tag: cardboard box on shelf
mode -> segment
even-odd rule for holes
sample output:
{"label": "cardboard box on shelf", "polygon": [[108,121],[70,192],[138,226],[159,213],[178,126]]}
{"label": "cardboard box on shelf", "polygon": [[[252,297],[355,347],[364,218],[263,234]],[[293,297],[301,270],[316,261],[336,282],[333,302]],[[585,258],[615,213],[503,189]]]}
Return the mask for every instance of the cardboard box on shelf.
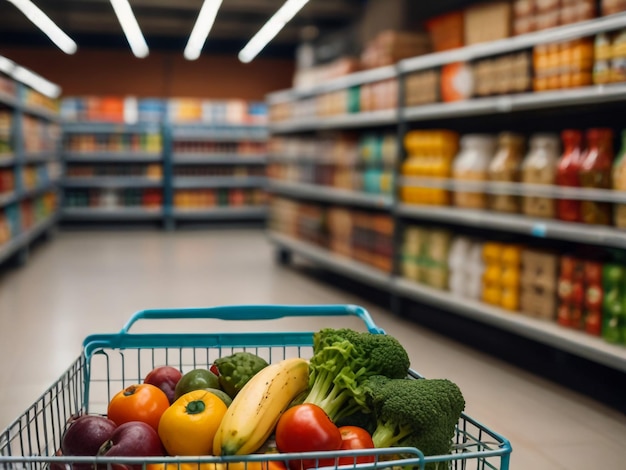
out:
{"label": "cardboard box on shelf", "polygon": [[469,45],[502,39],[511,36],[512,28],[513,9],[511,3],[507,1],[499,1],[472,5],[466,9],[464,15],[464,41],[465,45]]}
{"label": "cardboard box on shelf", "polygon": [[533,249],[525,249],[522,254],[522,275],[521,282],[523,286],[531,287],[535,287],[554,292],[556,291],[559,266],[559,256],[553,252]]}
{"label": "cardboard box on shelf", "polygon": [[426,28],[429,32],[433,49],[436,52],[448,50],[464,46],[464,16],[462,11],[457,11],[435,17],[426,22]]}

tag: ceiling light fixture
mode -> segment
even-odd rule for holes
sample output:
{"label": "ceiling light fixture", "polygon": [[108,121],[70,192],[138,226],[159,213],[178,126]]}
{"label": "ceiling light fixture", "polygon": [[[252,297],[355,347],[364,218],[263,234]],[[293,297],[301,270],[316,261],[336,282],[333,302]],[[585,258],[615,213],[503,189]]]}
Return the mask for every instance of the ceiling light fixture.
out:
{"label": "ceiling light fixture", "polygon": [[149,53],[148,46],[142,33],[128,0],[110,0],[110,1],[127,40],[134,55],[139,58],[145,58]]}
{"label": "ceiling light fixture", "polygon": [[200,10],[198,17],[190,35],[189,39],[184,51],[184,57],[188,60],[194,60],[198,59],[210,31],[213,25],[219,9],[223,0],[205,0]]}
{"label": "ceiling light fixture", "polygon": [[43,94],[51,98],[58,98],[61,93],[61,88],[57,85],[44,78],[28,69],[25,68],[18,65],[15,65],[12,75],[15,79]]}
{"label": "ceiling light fixture", "polygon": [[54,44],[67,54],[74,54],[77,50],[77,44],[38,7],[29,0],[7,0],[17,8],[36,26],[45,34],[47,35]]}
{"label": "ceiling light fixture", "polygon": [[262,27],[250,40],[243,49],[239,52],[238,57],[241,62],[248,63],[252,61],[261,51],[300,10],[307,4],[309,0],[287,0],[283,5]]}

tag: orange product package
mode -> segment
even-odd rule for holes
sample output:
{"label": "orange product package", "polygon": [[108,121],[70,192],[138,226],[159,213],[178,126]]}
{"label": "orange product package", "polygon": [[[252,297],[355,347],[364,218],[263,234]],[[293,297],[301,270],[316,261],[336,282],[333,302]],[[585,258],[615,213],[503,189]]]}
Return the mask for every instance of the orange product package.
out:
{"label": "orange product package", "polygon": [[473,95],[474,81],[471,67],[467,63],[458,62],[449,64],[443,66],[441,72],[441,97],[444,102],[462,101],[469,98]]}

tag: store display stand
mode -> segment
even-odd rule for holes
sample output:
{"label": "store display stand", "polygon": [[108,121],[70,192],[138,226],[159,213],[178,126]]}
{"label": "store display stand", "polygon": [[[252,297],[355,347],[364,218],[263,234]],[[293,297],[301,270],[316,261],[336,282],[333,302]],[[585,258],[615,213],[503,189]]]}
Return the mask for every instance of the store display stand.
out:
{"label": "store display stand", "polygon": [[105,134],[159,134],[161,141],[161,150],[157,152],[137,151],[79,151],[67,150],[63,153],[65,164],[160,164],[162,169],[162,177],[112,176],[67,177],[62,181],[65,191],[77,188],[84,190],[91,188],[140,190],[148,188],[162,190],[162,203],[157,207],[132,206],[128,207],[63,207],[61,221],[83,224],[94,223],[158,223],[169,232],[184,223],[247,223],[263,224],[267,215],[267,207],[263,205],[218,206],[203,208],[190,208],[178,207],[176,200],[176,190],[183,190],[264,188],[266,184],[265,176],[176,176],[176,169],[191,165],[239,168],[264,168],[267,162],[267,155],[261,155],[209,152],[176,152],[176,145],[181,142],[226,142],[230,143],[249,142],[265,142],[267,138],[266,126],[218,126],[194,124],[175,124],[167,121],[163,123],[147,122],[134,124],[87,122],[63,124],[65,137]]}
{"label": "store display stand", "polygon": [[24,186],[24,173],[27,166],[32,165],[51,163],[61,164],[59,156],[60,142],[53,142],[54,149],[50,151],[31,153],[27,151],[24,140],[23,123],[25,116],[50,124],[59,124],[58,114],[42,106],[29,104],[25,101],[27,93],[32,92],[23,84],[15,81],[16,96],[0,93],[0,106],[7,108],[11,111],[13,123],[10,136],[12,144],[12,153],[8,155],[0,155],[0,168],[12,169],[15,182],[14,190],[8,193],[0,194],[0,211],[4,211],[11,207],[15,208],[15,216],[13,234],[10,240],[0,246],[0,265],[13,260],[18,265],[23,265],[28,261],[31,248],[38,240],[50,238],[59,219],[58,205],[42,219],[27,227],[21,207],[25,201],[33,200],[47,193],[56,193],[59,186],[57,175],[47,175],[46,180],[38,182],[36,187],[28,188]]}
{"label": "store display stand", "polygon": [[[543,320],[527,317],[481,303],[455,297],[451,292],[441,291],[409,281],[400,276],[399,257],[402,230],[413,221],[449,224],[478,230],[517,234],[538,239],[593,244],[620,249],[626,248],[626,234],[617,228],[569,223],[550,219],[540,220],[520,215],[513,215],[445,206],[420,206],[403,203],[396,197],[386,198],[321,186],[276,180],[270,180],[268,186],[270,192],[283,198],[349,207],[362,208],[390,213],[395,221],[395,267],[391,275],[318,246],[270,230],[267,236],[277,251],[277,259],[286,263],[295,255],[305,258],[318,266],[388,293],[389,303],[393,312],[404,315],[403,306],[406,300],[432,306],[485,325],[520,336],[620,374],[626,373],[626,348]],[[394,66],[357,73],[326,82],[312,88],[284,90],[267,95],[269,106],[308,100],[322,94],[393,78],[398,80],[399,97],[397,109],[373,111],[327,117],[299,117],[270,123],[270,134],[278,136],[307,134],[328,130],[396,130],[398,137],[398,162],[404,161],[403,138],[408,130],[420,124],[430,128],[450,119],[469,121],[478,116],[511,116],[532,110],[564,113],[587,106],[615,106],[626,101],[626,84],[596,85],[581,88],[470,99],[463,101],[407,107],[404,93],[406,76],[411,72],[429,69],[458,61],[466,61],[529,48],[536,45],[569,40],[626,27],[626,12],[615,15],[502,40],[404,60]],[[610,191],[602,194],[589,190],[566,195],[580,199],[610,199],[614,202],[623,200],[623,195]],[[502,194],[518,194],[533,188],[493,186],[487,190]],[[416,183],[402,180],[396,168],[396,193],[401,185]],[[442,185],[451,182],[430,180],[431,184]],[[549,188],[557,198],[559,188]],[[280,156],[269,155],[270,159],[280,160]]]}

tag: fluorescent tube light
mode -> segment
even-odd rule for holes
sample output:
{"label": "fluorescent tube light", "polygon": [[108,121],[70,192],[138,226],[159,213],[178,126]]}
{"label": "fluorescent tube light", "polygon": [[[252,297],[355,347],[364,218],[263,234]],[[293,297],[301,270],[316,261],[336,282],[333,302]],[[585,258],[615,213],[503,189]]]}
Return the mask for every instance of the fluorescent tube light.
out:
{"label": "fluorescent tube light", "polygon": [[39,92],[51,98],[58,98],[61,93],[61,88],[55,84],[26,68],[16,65],[12,74],[15,79],[29,86]]}
{"label": "fluorescent tube light", "polygon": [[29,0],[7,0],[17,8],[34,24],[45,34],[49,37],[51,41],[67,54],[74,54],[77,50],[77,44],[46,15],[45,13]]}
{"label": "fluorescent tube light", "polygon": [[202,49],[215,20],[217,14],[223,0],[205,0],[200,10],[198,17],[190,35],[189,39],[184,51],[184,57],[188,60],[195,60],[199,58]]}
{"label": "fluorescent tube light", "polygon": [[4,56],[0,56],[0,72],[2,72],[7,75],[11,76],[15,70],[16,64],[12,61]]}
{"label": "fluorescent tube light", "polygon": [[142,33],[128,0],[110,0],[113,8],[118,19],[132,51],[135,56],[139,58],[145,58],[149,53],[148,46]]}
{"label": "fluorescent tube light", "polygon": [[306,4],[310,0],[287,0],[283,5],[263,26],[251,39],[239,53],[238,57],[241,62],[248,63],[252,61],[261,51]]}

